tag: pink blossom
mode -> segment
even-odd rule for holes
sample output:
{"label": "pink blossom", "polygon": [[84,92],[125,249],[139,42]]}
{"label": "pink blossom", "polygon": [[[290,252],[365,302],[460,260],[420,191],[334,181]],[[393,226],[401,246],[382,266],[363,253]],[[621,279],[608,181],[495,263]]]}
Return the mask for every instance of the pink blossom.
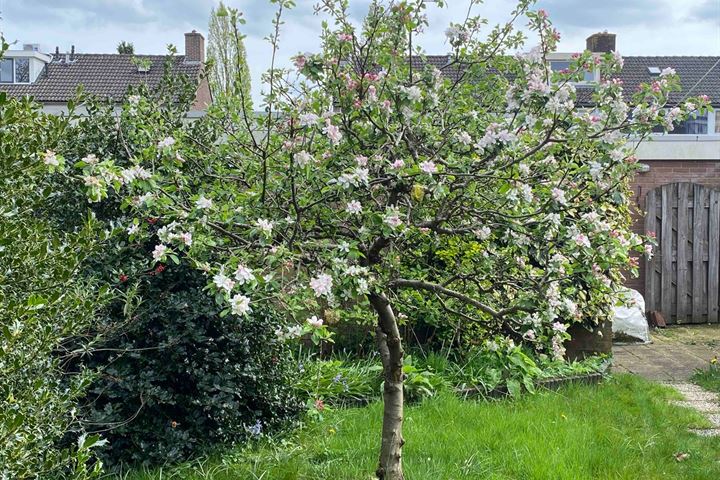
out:
{"label": "pink blossom", "polygon": [[373,102],[377,100],[377,91],[375,86],[374,85],[370,85],[367,90],[367,96],[369,101]]}
{"label": "pink blossom", "polygon": [[192,244],[192,233],[190,232],[184,232],[180,234],[179,233],[179,238],[183,244],[187,246],[191,246]]}
{"label": "pink blossom", "polygon": [[574,242],[579,246],[584,247],[588,247],[588,249],[591,245],[589,239],[586,235],[582,233],[577,233],[573,238]]}
{"label": "pink blossom", "polygon": [[338,145],[342,138],[342,134],[340,131],[339,127],[332,125],[331,120],[327,118],[326,125],[323,129],[323,133],[326,134],[333,145]]}
{"label": "pink blossom", "polygon": [[166,254],[168,249],[169,248],[165,245],[163,244],[159,244],[155,246],[155,247],[152,254],[154,260],[157,261],[161,260]]}
{"label": "pink blossom", "polygon": [[310,280],[310,287],[314,292],[316,297],[325,296],[330,296],[332,291],[333,279],[329,274],[323,273],[315,277]]}
{"label": "pink blossom", "polygon": [[403,168],[405,165],[405,163],[403,159],[397,159],[391,164],[391,168],[396,169],[396,170],[399,169]]}
{"label": "pink blossom", "polygon": [[306,64],[307,58],[303,55],[299,55],[295,57],[294,62],[295,65],[297,69],[302,69]]}
{"label": "pink blossom", "polygon": [[433,161],[430,160],[421,162],[419,166],[420,170],[428,174],[432,175],[432,174],[437,172],[437,167],[436,165]]}
{"label": "pink blossom", "polygon": [[351,41],[353,40],[353,35],[348,33],[342,32],[337,34],[337,39],[342,42]]}
{"label": "pink blossom", "polygon": [[353,201],[348,202],[345,209],[346,212],[352,214],[360,214],[362,211],[362,206],[360,202],[356,200],[351,200]]}
{"label": "pink blossom", "polygon": [[554,322],[552,325],[553,330],[560,333],[563,333],[567,331],[567,325],[564,324],[560,322]]}
{"label": "pink blossom", "polygon": [[318,317],[315,315],[314,315],[306,320],[309,325],[313,328],[317,329],[322,327],[323,325],[323,319]]}

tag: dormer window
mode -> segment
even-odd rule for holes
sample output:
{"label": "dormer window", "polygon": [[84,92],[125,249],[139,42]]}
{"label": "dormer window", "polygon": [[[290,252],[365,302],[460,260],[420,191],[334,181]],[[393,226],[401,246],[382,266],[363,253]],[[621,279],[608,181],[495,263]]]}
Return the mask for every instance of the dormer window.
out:
{"label": "dormer window", "polygon": [[[572,63],[570,59],[562,59],[558,60],[550,60],[550,67],[553,72],[565,72],[569,70]],[[596,82],[596,70],[586,70],[582,81],[577,83],[589,83]]]}
{"label": "dormer window", "polygon": [[1,60],[0,61],[0,83],[30,83],[30,58],[6,58]]}

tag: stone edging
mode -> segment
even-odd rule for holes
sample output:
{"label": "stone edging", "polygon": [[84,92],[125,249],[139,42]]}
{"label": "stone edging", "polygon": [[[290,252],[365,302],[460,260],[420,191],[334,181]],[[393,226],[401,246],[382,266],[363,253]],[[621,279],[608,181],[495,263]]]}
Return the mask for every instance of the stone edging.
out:
{"label": "stone edging", "polygon": [[675,389],[685,397],[685,401],[674,401],[673,404],[684,407],[694,409],[708,419],[713,426],[712,428],[704,429],[690,429],[690,431],[703,436],[720,436],[720,395],[705,390],[698,385],[686,383],[664,383]]}

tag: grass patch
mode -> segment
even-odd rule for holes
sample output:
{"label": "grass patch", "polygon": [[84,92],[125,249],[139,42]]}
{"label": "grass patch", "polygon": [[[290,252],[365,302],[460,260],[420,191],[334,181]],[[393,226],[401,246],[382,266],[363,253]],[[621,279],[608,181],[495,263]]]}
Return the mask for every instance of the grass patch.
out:
{"label": "grass patch", "polygon": [[709,391],[720,393],[720,367],[716,359],[715,362],[710,365],[708,369],[704,370],[697,370],[691,380],[696,384]]}
{"label": "grass patch", "polygon": [[[699,437],[687,431],[688,427],[707,427],[708,421],[694,411],[670,405],[667,401],[680,398],[674,390],[627,375],[619,375],[599,385],[570,385],[557,391],[500,401],[465,401],[445,392],[407,409],[405,428],[405,466],[407,478],[414,480],[468,479],[519,480],[663,479],[708,480],[720,478],[720,439]],[[369,480],[375,465],[382,405],[377,402],[363,408],[341,409],[327,412],[321,421],[282,440],[266,439],[251,447],[233,450],[213,458],[158,470],[133,471],[115,477],[125,480],[229,480],[233,479],[294,480]],[[678,452],[689,453],[687,460],[678,463],[673,456]]]}

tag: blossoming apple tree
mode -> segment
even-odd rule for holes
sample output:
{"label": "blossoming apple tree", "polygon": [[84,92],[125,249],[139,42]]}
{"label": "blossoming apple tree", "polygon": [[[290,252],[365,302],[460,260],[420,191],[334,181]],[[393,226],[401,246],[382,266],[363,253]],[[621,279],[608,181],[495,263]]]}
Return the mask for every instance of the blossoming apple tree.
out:
{"label": "blossoming apple tree", "polygon": [[[419,292],[453,321],[478,322],[489,332],[489,347],[501,350],[520,343],[540,354],[562,357],[567,325],[577,321],[593,325],[608,318],[624,270],[635,268],[630,250],[643,251],[642,240],[629,232],[628,180],[636,168],[633,147],[659,123],[667,128],[708,105],[699,98],[666,109],[668,93],[679,85],[671,70],[629,96],[612,76],[623,64],[620,54],[577,54],[566,72],[551,72],[546,57],[560,39],[543,11],[530,11],[531,0],[521,0],[507,22],[490,29],[480,17],[470,15],[448,27],[449,61],[435,66],[417,50],[409,57],[409,36],[427,26],[423,1],[373,2],[362,27],[355,28],[347,15],[347,0],[323,0],[318,8],[332,19],[323,25],[320,53],[296,55],[293,69],[272,68],[265,76],[265,114],[258,118],[236,113],[213,112],[203,120],[170,131],[146,99],[133,97],[121,116],[120,127],[143,139],[145,147],[133,152],[134,167],[122,169],[108,159],[79,162],[91,197],[101,199],[113,188],[126,194],[125,204],[137,217],[127,228],[130,238],[156,238],[152,262],[189,261],[208,274],[208,291],[240,322],[262,303],[286,311],[286,324],[277,325],[278,342],[309,332],[317,339],[329,336],[328,319],[342,320],[344,309],[362,307],[376,313],[376,340],[384,370],[384,414],[377,477],[395,480],[403,478],[401,456],[403,442],[403,349],[398,321],[408,291]],[[574,85],[591,69],[600,70],[600,83],[581,92]],[[515,23],[524,18],[537,46],[527,49]],[[280,15],[292,2],[281,0],[272,37],[273,56],[279,45]]]}

